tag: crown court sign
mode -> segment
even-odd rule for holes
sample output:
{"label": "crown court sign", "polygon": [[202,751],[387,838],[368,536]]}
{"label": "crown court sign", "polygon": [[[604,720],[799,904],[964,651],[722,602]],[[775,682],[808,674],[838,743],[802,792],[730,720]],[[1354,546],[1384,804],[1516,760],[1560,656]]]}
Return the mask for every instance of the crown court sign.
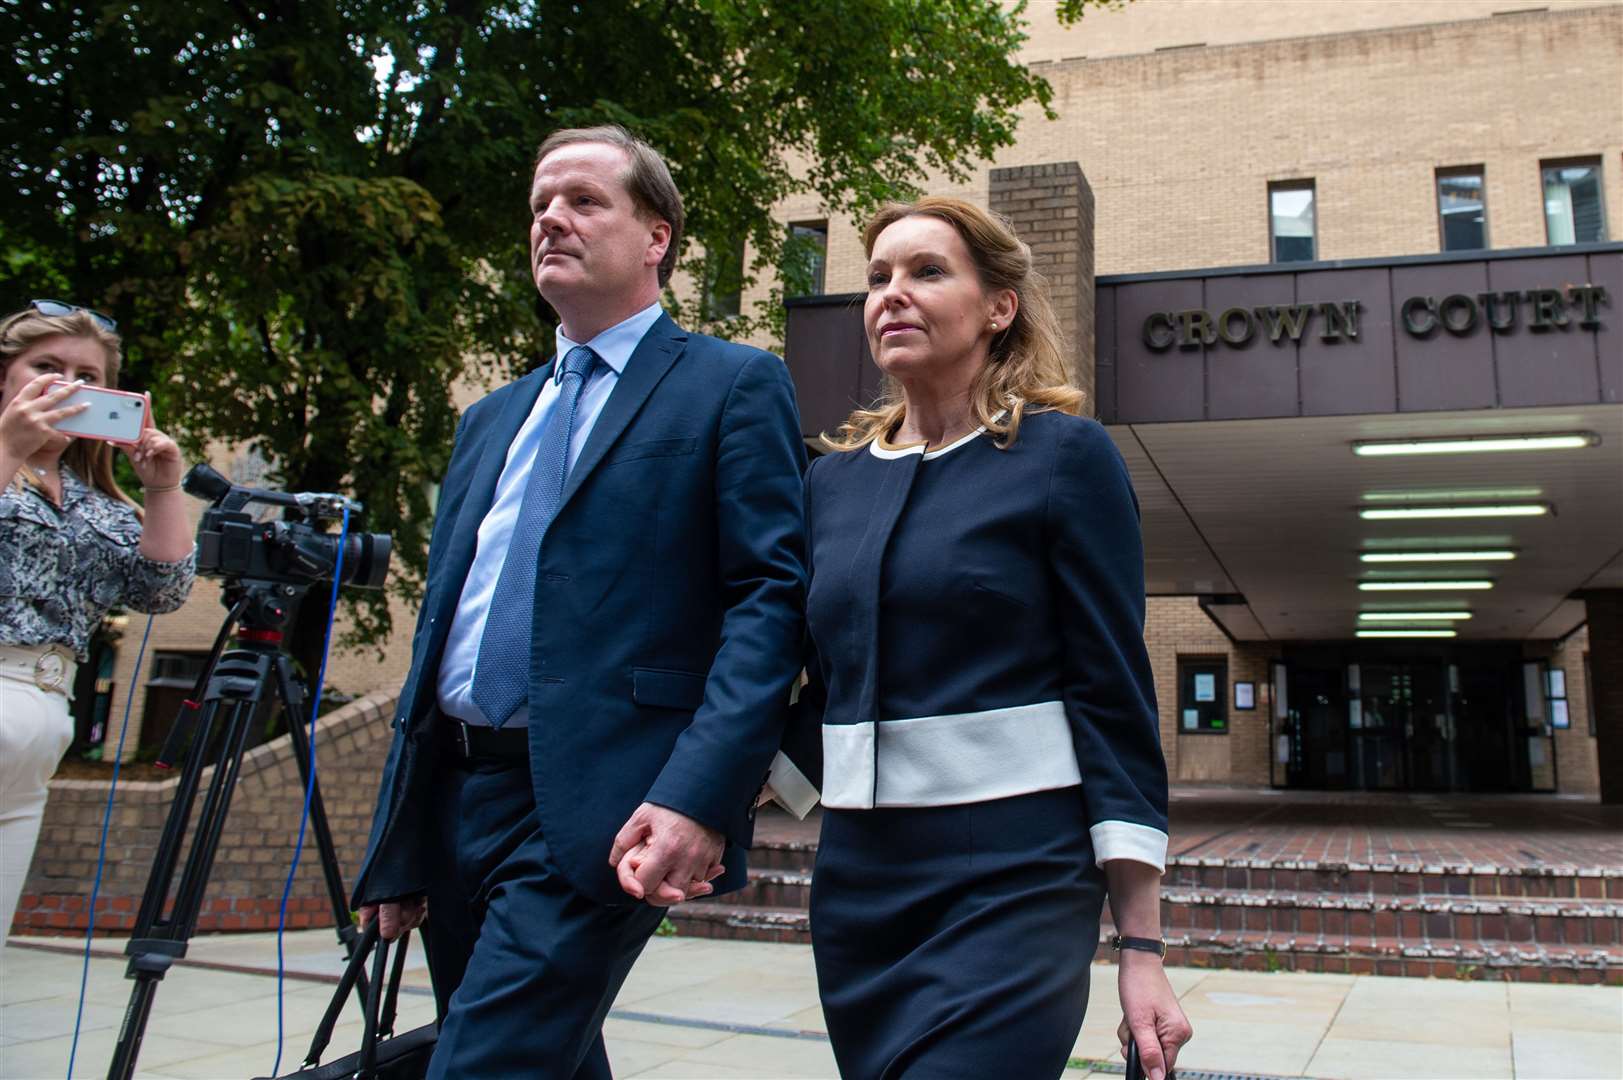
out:
{"label": "crown court sign", "polygon": [[1623,243],[1509,251],[1097,278],[1096,368],[1099,417],[1107,423],[1324,415],[1623,402],[1623,336],[1617,332],[1619,296],[1623,296]]}

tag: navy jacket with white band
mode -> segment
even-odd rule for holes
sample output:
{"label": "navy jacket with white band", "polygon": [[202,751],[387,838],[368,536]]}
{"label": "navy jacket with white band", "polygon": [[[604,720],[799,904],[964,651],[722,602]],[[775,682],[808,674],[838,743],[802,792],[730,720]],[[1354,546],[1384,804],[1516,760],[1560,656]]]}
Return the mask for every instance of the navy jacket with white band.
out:
{"label": "navy jacket with white band", "polygon": [[1137,504],[1123,459],[1100,424],[1059,412],[1028,414],[1007,450],[982,430],[941,448],[870,446],[817,459],[806,476],[806,508],[812,575],[808,603],[808,676],[769,782],[778,800],[803,817],[817,799],[838,810],[963,804],[1080,784],[1097,863],[1123,858],[1164,868],[1167,848],[1167,784],[1152,674],[1143,638],[1145,604],[1143,558]]}

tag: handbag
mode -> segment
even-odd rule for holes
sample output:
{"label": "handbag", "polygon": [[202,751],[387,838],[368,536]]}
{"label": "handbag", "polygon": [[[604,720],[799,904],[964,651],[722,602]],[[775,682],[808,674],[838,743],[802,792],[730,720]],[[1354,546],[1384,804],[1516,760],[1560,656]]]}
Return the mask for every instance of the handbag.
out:
{"label": "handbag", "polygon": [[[389,965],[390,942],[380,939],[377,919],[372,920],[355,948],[332,999],[316,1031],[303,1065],[295,1072],[282,1075],[290,1080],[420,1080],[424,1077],[438,1037],[437,1020],[399,1035],[392,1034],[409,935],[404,933],[396,944],[393,965]],[[370,954],[373,968],[365,989],[362,1045],[359,1050],[324,1064],[319,1064],[347,998],[353,993]]]}

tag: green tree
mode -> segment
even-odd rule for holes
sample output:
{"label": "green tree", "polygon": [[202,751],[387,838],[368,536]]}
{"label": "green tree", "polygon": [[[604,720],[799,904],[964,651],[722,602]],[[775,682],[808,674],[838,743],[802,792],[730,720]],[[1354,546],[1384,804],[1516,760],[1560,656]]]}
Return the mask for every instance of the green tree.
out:
{"label": "green tree", "polygon": [[[421,587],[434,483],[447,462],[457,414],[450,387],[471,375],[499,383],[549,352],[553,320],[528,278],[526,197],[536,145],[554,127],[614,120],[636,130],[667,154],[690,211],[688,270],[704,275],[703,249],[733,251],[744,236],[756,254],[745,279],[778,264],[784,240],[769,211],[784,196],[811,191],[833,211],[860,210],[907,191],[931,171],[957,177],[1010,142],[1022,106],[1048,107],[1049,86],[1012,59],[1024,38],[1023,6],[988,0],[211,0],[0,0],[0,36],[12,42],[12,63],[1,70],[3,164],[14,194],[0,227],[0,291],[9,310],[33,295],[60,295],[113,312],[125,332],[128,382],[153,389],[160,416],[197,450],[217,441],[249,446],[271,465],[270,482],[294,490],[346,490],[367,503],[366,527],[396,536],[395,589],[409,598]],[[389,611],[375,594],[355,607],[359,639],[380,641]],[[774,325],[773,301],[718,328],[735,334]],[[1060,18],[1070,23],[1108,0],[1062,0]],[[692,325],[706,324],[707,306],[696,296],[678,313]]]}

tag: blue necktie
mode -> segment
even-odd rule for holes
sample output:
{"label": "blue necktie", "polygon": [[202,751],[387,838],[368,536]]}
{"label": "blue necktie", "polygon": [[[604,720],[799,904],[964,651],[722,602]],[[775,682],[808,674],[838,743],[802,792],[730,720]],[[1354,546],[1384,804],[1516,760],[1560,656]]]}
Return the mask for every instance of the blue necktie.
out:
{"label": "blue necktie", "polygon": [[559,371],[560,393],[543,430],[480,641],[471,697],[493,728],[501,728],[525,700],[528,692],[535,580],[541,542],[560,505],[568,471],[570,444],[580,397],[599,358],[588,346],[577,346],[566,355]]}

